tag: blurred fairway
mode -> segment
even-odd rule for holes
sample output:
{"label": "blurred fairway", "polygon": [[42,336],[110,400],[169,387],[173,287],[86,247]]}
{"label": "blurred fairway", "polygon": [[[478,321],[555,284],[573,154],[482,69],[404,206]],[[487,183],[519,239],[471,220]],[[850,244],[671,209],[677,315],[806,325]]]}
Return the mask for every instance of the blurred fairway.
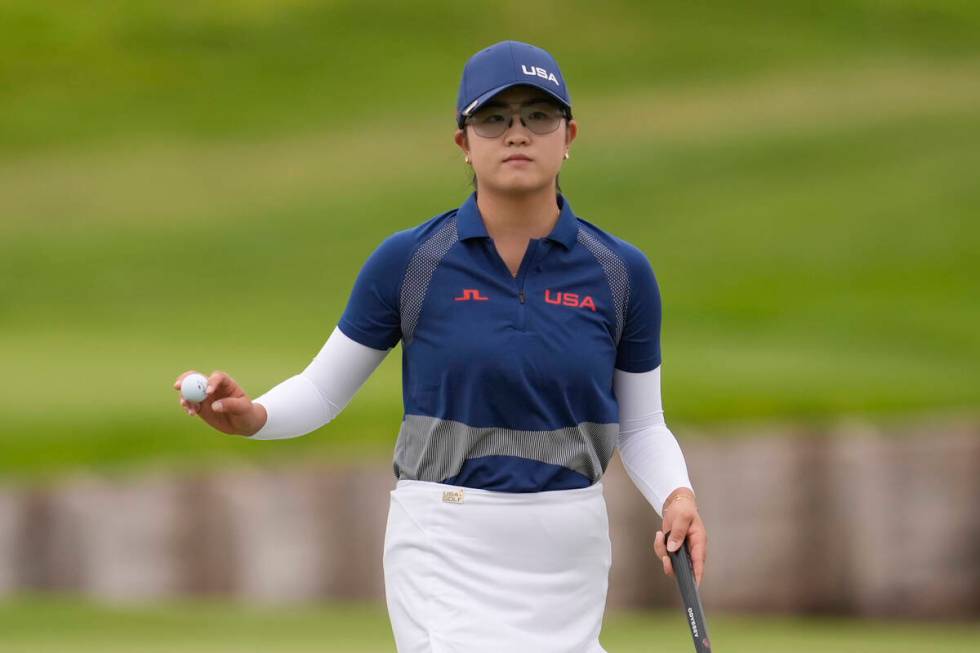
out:
{"label": "blurred fairway", "polygon": [[[0,603],[0,628],[3,653],[105,653],[124,652],[241,653],[247,651],[275,651],[279,653],[346,653],[391,652],[396,650],[383,604],[329,604],[263,609],[218,602],[199,601],[145,606],[109,607],[68,598],[34,598]],[[727,653],[795,652],[800,653],[973,653],[980,638],[980,628],[975,624],[914,624],[833,618],[758,617],[709,614],[708,623],[714,647]],[[672,611],[607,613],[600,640],[609,653],[686,653],[693,648],[681,610]]]}
{"label": "blurred fairway", "polygon": [[980,402],[980,182],[980,5],[966,2],[678,3],[425,3],[201,2],[177,8],[166,2],[43,4],[14,0],[0,4],[0,409],[4,417],[0,475],[57,474],[79,466],[206,465],[242,458],[390,456],[401,415],[400,350],[394,350],[342,415],[319,433],[270,445],[213,433],[180,411],[171,383],[183,369],[228,370],[254,397],[306,365],[335,326],[360,265],[383,237],[459,205],[471,190],[451,120],[462,63],[478,49],[507,37],[539,44],[556,55],[568,81],[581,131],[562,173],[562,187],[578,215],[643,248],[653,264],[663,293],[664,402],[668,421],[682,438],[684,425],[748,419],[828,420],[843,413],[898,420],[912,413],[975,411]]}

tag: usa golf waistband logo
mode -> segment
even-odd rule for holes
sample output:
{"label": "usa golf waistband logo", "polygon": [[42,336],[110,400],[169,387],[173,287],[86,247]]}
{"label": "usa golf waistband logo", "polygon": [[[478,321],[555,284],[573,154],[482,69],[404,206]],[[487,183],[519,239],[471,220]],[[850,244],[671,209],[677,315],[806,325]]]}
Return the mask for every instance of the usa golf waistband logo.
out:
{"label": "usa golf waistband logo", "polygon": [[464,502],[464,490],[461,488],[457,490],[449,490],[443,491],[442,497],[442,501],[446,503],[460,504]]}

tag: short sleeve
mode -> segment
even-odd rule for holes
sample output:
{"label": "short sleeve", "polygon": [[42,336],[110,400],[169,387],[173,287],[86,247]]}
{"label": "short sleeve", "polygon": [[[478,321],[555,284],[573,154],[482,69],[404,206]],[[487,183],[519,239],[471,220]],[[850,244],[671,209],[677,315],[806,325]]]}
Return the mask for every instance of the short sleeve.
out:
{"label": "short sleeve", "polygon": [[623,329],[617,352],[615,368],[629,372],[640,373],[652,370],[659,366],[662,361],[660,340],[662,317],[661,297],[658,284],[651,265],[643,252],[634,246],[627,244],[625,254],[630,280],[627,304]]}
{"label": "short sleeve", "polygon": [[357,276],[345,309],[338,323],[338,328],[351,339],[371,348],[386,350],[395,346],[401,338],[400,310],[399,293],[412,243],[410,231],[406,230],[394,234],[385,239],[369,256]]}

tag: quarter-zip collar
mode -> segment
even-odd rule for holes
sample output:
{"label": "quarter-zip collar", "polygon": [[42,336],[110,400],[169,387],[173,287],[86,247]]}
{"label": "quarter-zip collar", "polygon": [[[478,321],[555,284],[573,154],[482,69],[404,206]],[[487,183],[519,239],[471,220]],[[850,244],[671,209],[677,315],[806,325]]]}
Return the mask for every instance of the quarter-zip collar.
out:
{"label": "quarter-zip collar", "polygon": [[[466,240],[472,238],[490,238],[485,223],[476,201],[477,194],[474,190],[457,211],[457,224],[458,236],[460,240]],[[574,246],[577,240],[578,222],[569,202],[561,193],[557,193],[556,201],[560,209],[559,216],[553,229],[545,238],[559,243],[569,250]]]}

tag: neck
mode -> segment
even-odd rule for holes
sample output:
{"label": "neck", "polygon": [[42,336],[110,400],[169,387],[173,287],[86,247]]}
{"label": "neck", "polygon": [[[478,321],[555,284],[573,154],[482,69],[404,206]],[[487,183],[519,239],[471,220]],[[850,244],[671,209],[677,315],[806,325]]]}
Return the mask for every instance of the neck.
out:
{"label": "neck", "polygon": [[480,189],[477,194],[477,204],[491,239],[517,239],[542,238],[548,235],[556,224],[560,211],[556,199],[557,192],[554,186],[531,192],[518,194],[493,192],[488,189]]}

